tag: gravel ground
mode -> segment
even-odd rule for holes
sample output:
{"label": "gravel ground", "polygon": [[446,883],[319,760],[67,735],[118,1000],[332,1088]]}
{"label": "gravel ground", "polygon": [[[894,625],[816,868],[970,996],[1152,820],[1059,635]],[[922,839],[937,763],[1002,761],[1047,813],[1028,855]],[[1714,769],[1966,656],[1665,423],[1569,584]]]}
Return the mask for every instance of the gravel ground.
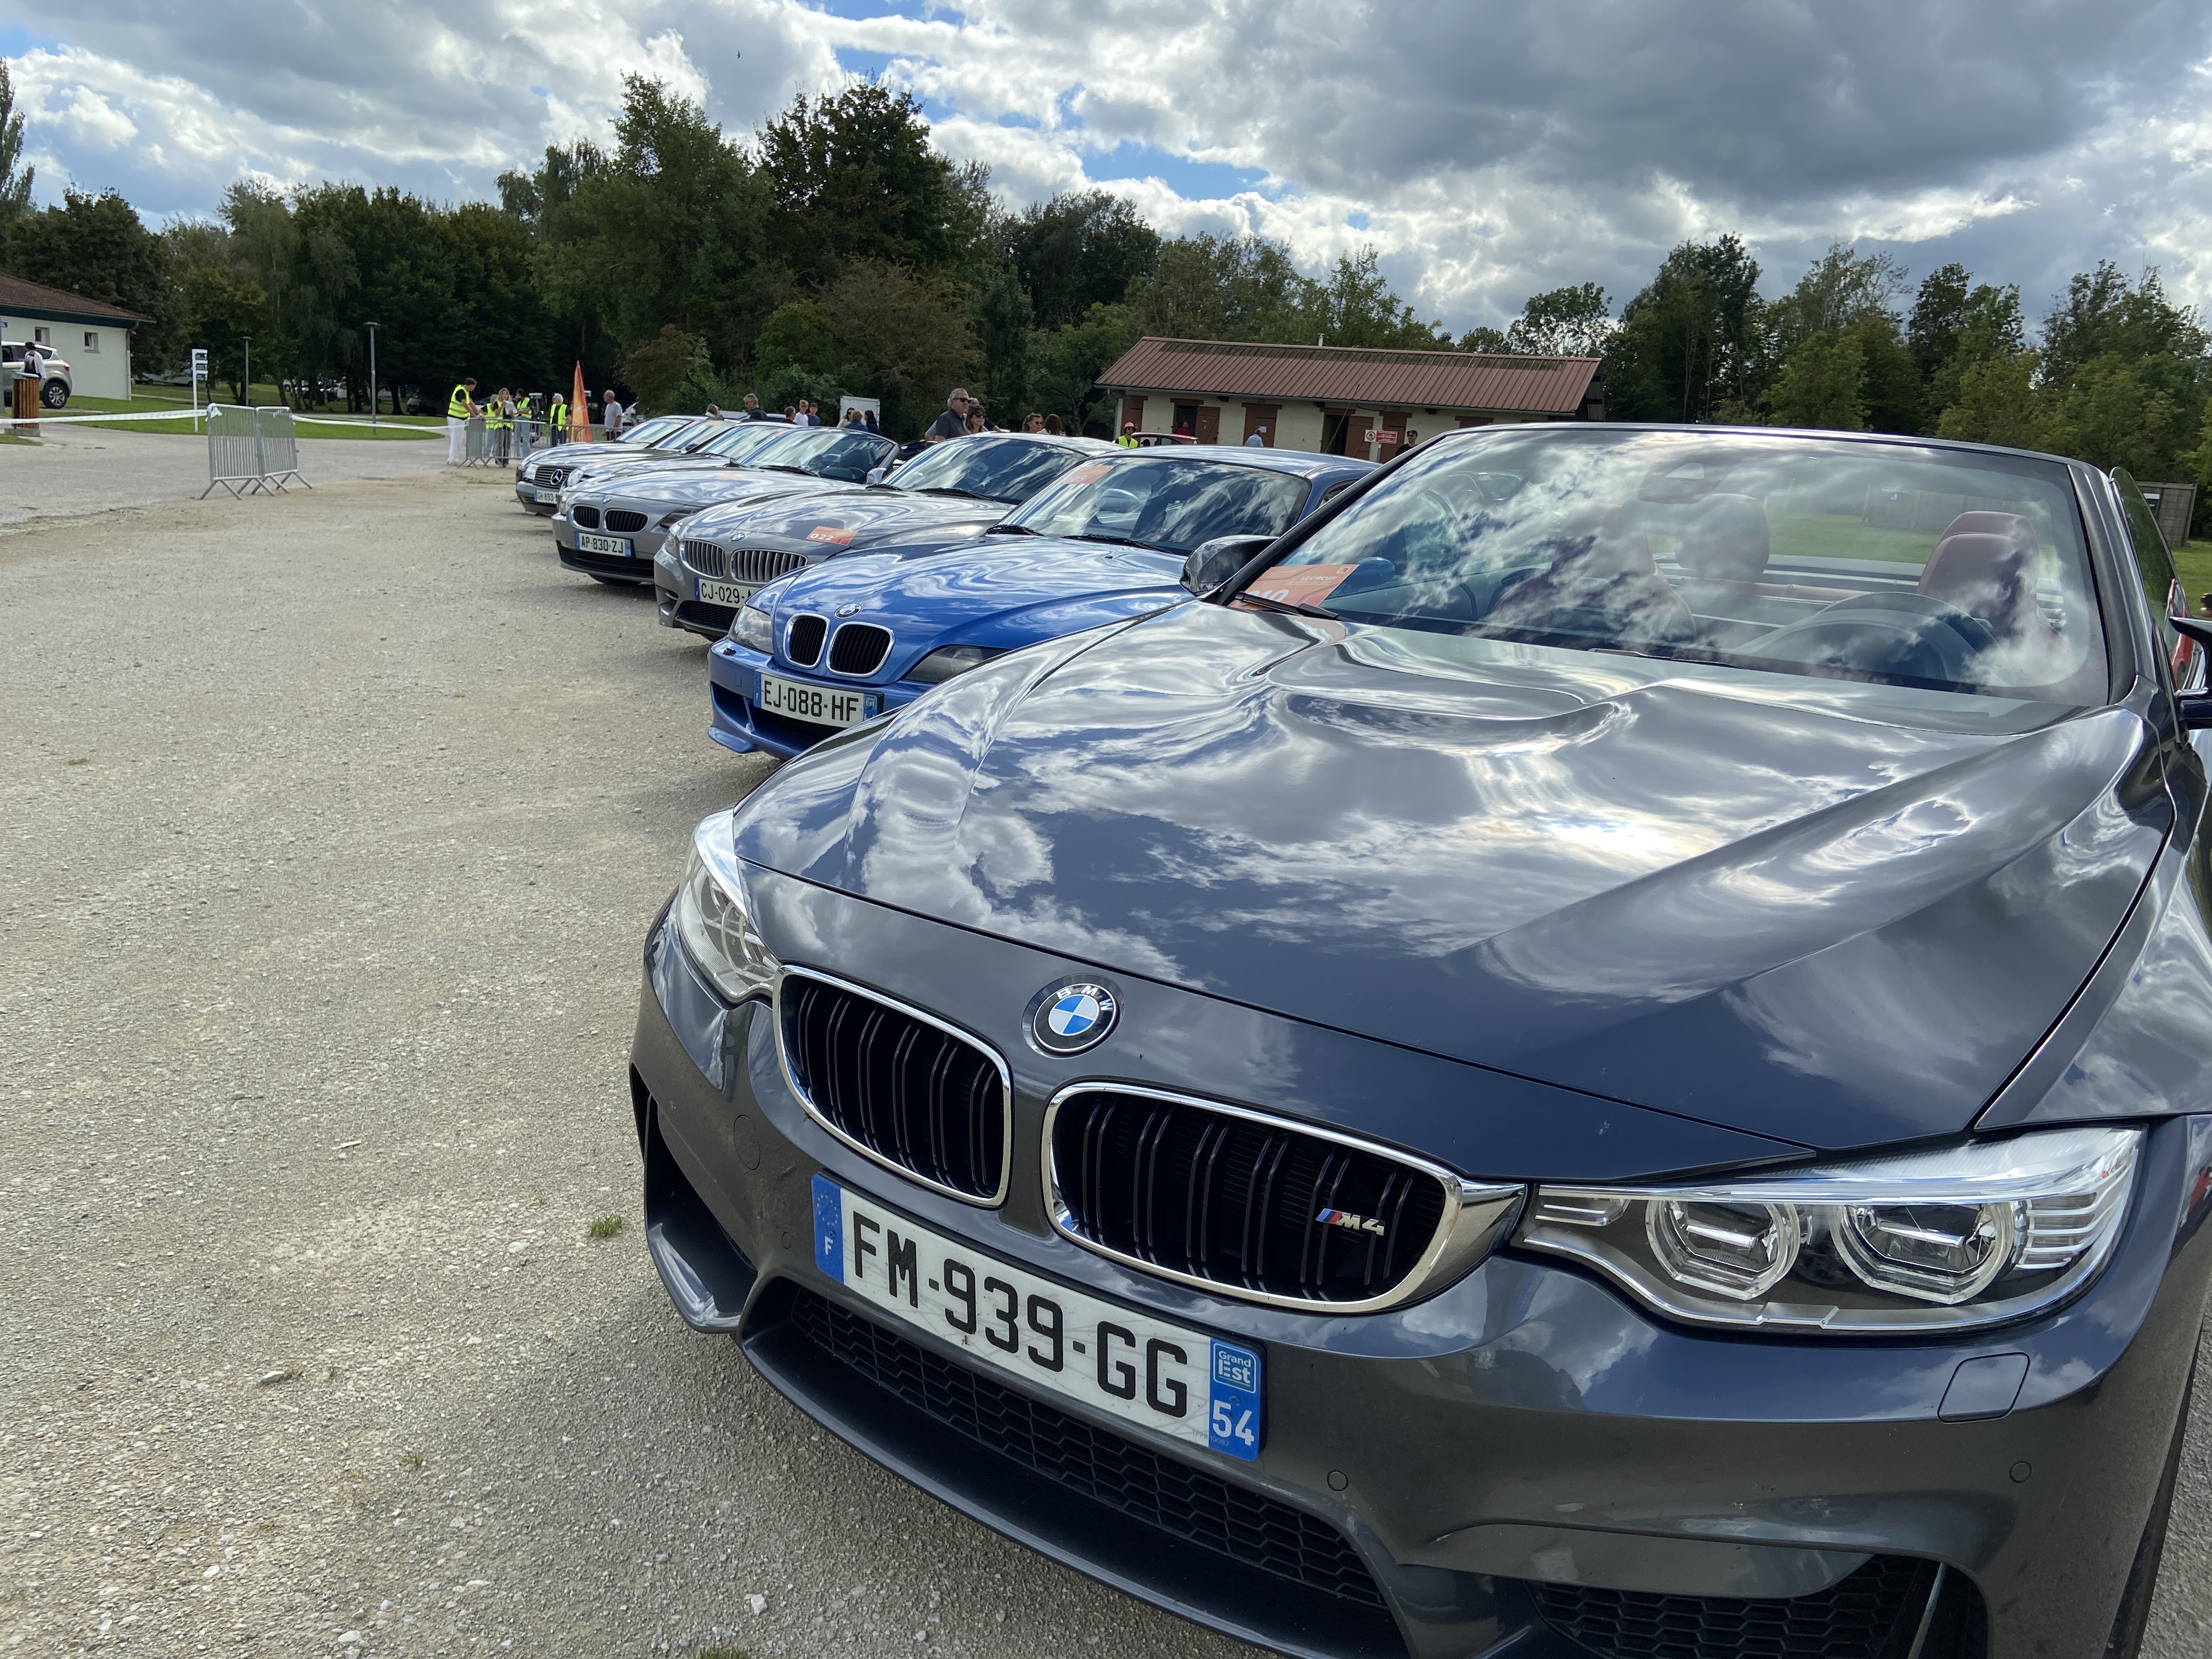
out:
{"label": "gravel ground", "polygon": [[[689,1334],[670,1311],[638,1241],[637,1166],[623,1073],[644,927],[679,874],[691,823],[767,775],[707,742],[700,641],[653,626],[650,602],[562,572],[502,477],[434,472],[418,483],[346,483],[282,499],[147,506],[0,535],[8,606],[0,703],[11,712],[0,775],[0,1190],[14,1266],[0,1298],[0,1652],[633,1655],[740,1647],[754,1655],[1102,1652],[1218,1659],[1244,1651],[1103,1589],[965,1522],[822,1434],[753,1376],[732,1343]],[[2212,1646],[2204,1391],[2150,1652],[2172,1659]]]}
{"label": "gravel ground", "polygon": [[[100,513],[104,509],[196,497],[209,487],[206,440],[176,431],[129,431],[48,422],[35,443],[0,445],[0,527]],[[337,439],[301,441],[299,447],[301,475],[314,489],[345,480],[420,477],[442,468],[446,450],[441,434],[438,439],[407,441]]]}

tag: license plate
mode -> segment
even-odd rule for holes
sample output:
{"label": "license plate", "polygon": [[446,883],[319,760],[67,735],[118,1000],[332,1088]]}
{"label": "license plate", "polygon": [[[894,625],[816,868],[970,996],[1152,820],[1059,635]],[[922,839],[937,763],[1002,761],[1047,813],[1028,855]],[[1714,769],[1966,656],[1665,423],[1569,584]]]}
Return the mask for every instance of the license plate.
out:
{"label": "license plate", "polygon": [[1022,1270],[921,1225],[817,1173],[813,1181],[816,1262],[821,1272],[902,1322],[963,1348],[977,1364],[1189,1443],[1249,1462],[1255,1460],[1262,1441],[1262,1358],[1257,1349],[1227,1341],[1097,1298]]}
{"label": "license plate", "polygon": [[741,606],[750,595],[758,591],[757,586],[698,579],[696,582],[696,597],[700,602],[736,607]]}
{"label": "license plate", "polygon": [[534,501],[541,504],[550,501],[557,501],[559,493],[558,489],[542,487],[532,487],[529,492]]}
{"label": "license plate", "polygon": [[840,727],[852,726],[874,716],[877,699],[874,694],[793,682],[763,673],[757,703],[762,709],[799,720]]}
{"label": "license plate", "polygon": [[631,540],[628,538],[579,532],[575,536],[578,551],[633,557]]}

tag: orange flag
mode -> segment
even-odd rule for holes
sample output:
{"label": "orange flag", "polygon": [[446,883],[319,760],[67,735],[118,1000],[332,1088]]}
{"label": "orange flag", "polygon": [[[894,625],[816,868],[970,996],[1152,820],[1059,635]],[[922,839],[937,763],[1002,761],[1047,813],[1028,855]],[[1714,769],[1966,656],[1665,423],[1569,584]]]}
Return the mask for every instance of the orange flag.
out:
{"label": "orange flag", "polygon": [[574,369],[574,388],[570,405],[570,441],[592,442],[592,427],[589,420],[586,387],[580,361]]}

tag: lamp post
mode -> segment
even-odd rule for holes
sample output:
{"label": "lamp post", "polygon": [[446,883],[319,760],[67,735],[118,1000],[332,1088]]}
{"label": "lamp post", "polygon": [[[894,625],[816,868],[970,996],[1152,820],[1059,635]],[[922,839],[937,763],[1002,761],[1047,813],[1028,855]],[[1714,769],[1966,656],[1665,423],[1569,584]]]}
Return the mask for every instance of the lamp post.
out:
{"label": "lamp post", "polygon": [[251,336],[242,336],[243,346],[243,361],[242,384],[245,405],[249,408],[252,407],[251,394],[250,359]]}
{"label": "lamp post", "polygon": [[371,423],[373,434],[376,432],[378,400],[375,350],[375,331],[379,325],[373,320],[365,324],[369,332],[368,355],[371,400]]}

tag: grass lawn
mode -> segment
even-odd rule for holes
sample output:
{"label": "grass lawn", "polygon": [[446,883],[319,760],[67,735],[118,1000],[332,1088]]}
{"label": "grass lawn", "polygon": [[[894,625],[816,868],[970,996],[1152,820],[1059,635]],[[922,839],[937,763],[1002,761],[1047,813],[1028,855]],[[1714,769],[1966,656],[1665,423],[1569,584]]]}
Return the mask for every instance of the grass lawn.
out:
{"label": "grass lawn", "polygon": [[2175,550],[2173,554],[2177,572],[2194,607],[2203,612],[2203,596],[2212,592],[2212,542],[2191,539]]}
{"label": "grass lawn", "polygon": [[[337,438],[409,441],[443,434],[443,417],[379,416],[378,429],[373,432],[366,427],[298,425],[295,434],[301,441]],[[150,414],[191,408],[190,389],[164,386],[140,386],[129,401],[74,396],[64,414]],[[134,430],[194,438],[203,435],[204,428],[187,421],[107,422],[90,422],[83,424],[94,429]],[[253,387],[255,402],[267,406],[279,403],[275,386]],[[335,408],[327,415],[330,419],[367,422],[367,415],[352,415]],[[314,416],[301,416],[302,423]]]}

